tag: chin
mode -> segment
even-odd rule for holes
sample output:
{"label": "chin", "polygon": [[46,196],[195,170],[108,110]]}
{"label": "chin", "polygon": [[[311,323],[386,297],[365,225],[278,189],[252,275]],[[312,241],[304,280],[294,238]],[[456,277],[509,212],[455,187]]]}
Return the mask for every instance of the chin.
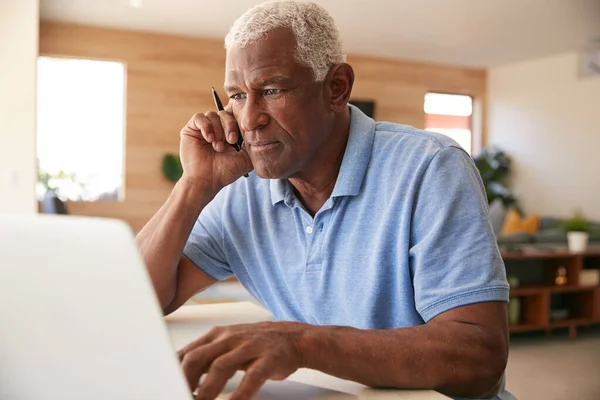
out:
{"label": "chin", "polygon": [[269,171],[255,168],[254,171],[257,176],[263,179],[285,179],[289,177],[285,174],[279,173],[273,171]]}
{"label": "chin", "polygon": [[289,178],[291,174],[289,174],[287,169],[280,165],[264,163],[265,162],[261,162],[254,165],[254,171],[256,175],[263,179],[285,179]]}

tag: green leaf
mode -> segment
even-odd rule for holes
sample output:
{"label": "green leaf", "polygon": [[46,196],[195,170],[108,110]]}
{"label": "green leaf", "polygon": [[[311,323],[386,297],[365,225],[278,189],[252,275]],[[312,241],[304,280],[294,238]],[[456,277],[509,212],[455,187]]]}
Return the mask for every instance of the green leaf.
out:
{"label": "green leaf", "polygon": [[573,231],[582,232],[591,232],[591,223],[580,211],[576,211],[571,218],[562,221],[561,226],[562,229],[567,232]]}
{"label": "green leaf", "polygon": [[513,207],[520,210],[517,200],[508,187],[506,182],[511,170],[511,158],[505,153],[497,148],[493,147],[483,150],[474,160],[476,166],[481,176],[486,192],[487,197],[490,204],[496,199],[500,199],[506,208]]}
{"label": "green leaf", "polygon": [[163,157],[162,164],[162,170],[164,177],[168,180],[172,182],[177,182],[181,177],[183,173],[183,170],[179,156],[172,154],[167,154]]}

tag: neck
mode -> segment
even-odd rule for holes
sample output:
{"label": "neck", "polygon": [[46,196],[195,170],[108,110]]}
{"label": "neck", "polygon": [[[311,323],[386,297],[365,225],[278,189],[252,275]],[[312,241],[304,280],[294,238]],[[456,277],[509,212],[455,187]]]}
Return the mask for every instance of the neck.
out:
{"label": "neck", "polygon": [[348,108],[346,112],[342,113],[334,124],[331,140],[326,141],[326,144],[313,161],[309,163],[310,168],[288,179],[295,188],[297,197],[313,217],[331,195],[335,186],[339,173],[347,143],[350,126],[350,112]]}

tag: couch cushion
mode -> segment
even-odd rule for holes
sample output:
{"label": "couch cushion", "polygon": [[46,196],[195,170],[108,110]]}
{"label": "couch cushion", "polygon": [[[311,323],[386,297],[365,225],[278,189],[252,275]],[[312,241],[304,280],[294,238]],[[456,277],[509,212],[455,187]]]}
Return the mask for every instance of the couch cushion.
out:
{"label": "couch cushion", "polygon": [[509,235],[521,232],[526,233],[534,234],[538,232],[539,228],[539,215],[535,214],[527,217],[523,219],[516,210],[512,209],[508,211],[501,233],[503,235]]}
{"label": "couch cushion", "polygon": [[523,244],[532,243],[534,235],[529,233],[520,232],[515,234],[507,235],[500,235],[497,240],[499,245]]}
{"label": "couch cushion", "polygon": [[558,228],[549,229],[541,230],[533,237],[534,242],[539,243],[567,243],[567,238],[566,234],[562,229]]}
{"label": "couch cushion", "polygon": [[547,217],[541,217],[539,227],[540,231],[544,230],[555,229],[560,228],[560,227],[562,220],[557,218]]}

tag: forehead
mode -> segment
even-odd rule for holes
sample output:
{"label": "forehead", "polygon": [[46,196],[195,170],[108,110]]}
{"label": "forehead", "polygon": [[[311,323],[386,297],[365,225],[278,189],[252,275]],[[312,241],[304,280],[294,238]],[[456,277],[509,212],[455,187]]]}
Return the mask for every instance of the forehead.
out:
{"label": "forehead", "polygon": [[244,81],[263,78],[268,75],[280,74],[292,77],[299,74],[303,76],[302,70],[306,68],[298,64],[294,57],[295,47],[295,38],[290,30],[280,28],[271,32],[265,37],[243,48],[231,48],[227,50],[225,81],[226,86]]}

